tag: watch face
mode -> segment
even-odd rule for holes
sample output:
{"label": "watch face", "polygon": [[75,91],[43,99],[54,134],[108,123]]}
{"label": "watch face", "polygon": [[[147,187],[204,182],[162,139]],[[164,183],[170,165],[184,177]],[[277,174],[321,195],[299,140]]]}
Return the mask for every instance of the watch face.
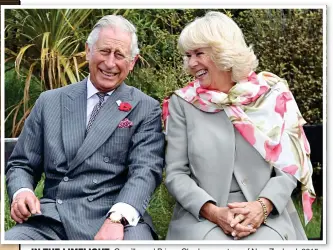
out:
{"label": "watch face", "polygon": [[110,215],[110,219],[114,221],[120,221],[122,219],[122,215],[121,214],[116,212],[112,212]]}

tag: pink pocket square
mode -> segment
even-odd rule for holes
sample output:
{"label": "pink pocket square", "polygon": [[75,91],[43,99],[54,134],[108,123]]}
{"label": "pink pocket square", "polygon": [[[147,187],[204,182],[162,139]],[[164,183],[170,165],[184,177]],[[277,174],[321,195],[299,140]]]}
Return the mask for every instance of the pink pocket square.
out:
{"label": "pink pocket square", "polygon": [[118,126],[118,128],[129,128],[133,126],[133,122],[126,118],[120,122]]}

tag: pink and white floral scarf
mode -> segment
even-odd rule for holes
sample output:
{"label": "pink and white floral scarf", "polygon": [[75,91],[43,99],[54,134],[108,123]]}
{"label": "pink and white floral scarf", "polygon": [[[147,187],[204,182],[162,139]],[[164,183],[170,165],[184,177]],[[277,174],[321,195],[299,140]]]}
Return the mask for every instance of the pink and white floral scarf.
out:
{"label": "pink and white floral scarf", "polygon": [[[306,225],[312,218],[312,210],[311,206],[315,199],[315,193],[312,182],[312,165],[310,159],[310,147],[302,126],[306,123],[300,112],[292,94],[288,88],[286,81],[271,73],[267,72],[262,72],[257,75],[253,72],[244,80],[239,82],[232,87],[228,94],[221,92],[209,90],[201,88],[198,80],[192,82],[187,86],[174,92],[179,96],[199,109],[206,112],[213,113],[224,110],[232,123],[239,132],[261,155],[270,165],[294,176],[302,183],[302,199],[305,222]],[[166,121],[168,114],[168,98],[163,102],[163,119]]]}

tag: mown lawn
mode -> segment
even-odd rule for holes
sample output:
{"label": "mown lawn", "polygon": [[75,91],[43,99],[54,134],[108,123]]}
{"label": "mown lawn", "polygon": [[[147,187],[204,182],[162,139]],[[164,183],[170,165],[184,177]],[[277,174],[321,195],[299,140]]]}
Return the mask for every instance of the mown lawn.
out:
{"label": "mown lawn", "polygon": [[[148,213],[152,216],[155,228],[159,236],[159,240],[164,240],[166,236],[167,231],[169,222],[171,218],[174,205],[174,200],[169,194],[165,186],[166,185],[162,185],[156,190],[148,208]],[[306,233],[309,239],[318,238],[320,237],[321,225],[322,198],[322,197],[316,199],[315,203],[313,205],[313,218],[308,224],[305,228]],[[15,225],[14,221],[10,218],[10,214],[9,209],[10,207],[8,198],[6,193],[5,224],[5,231]],[[304,221],[303,216],[300,197],[295,196],[294,203],[302,221],[304,226]],[[38,185],[36,189],[36,195],[41,198],[42,192],[44,185],[43,179]]]}

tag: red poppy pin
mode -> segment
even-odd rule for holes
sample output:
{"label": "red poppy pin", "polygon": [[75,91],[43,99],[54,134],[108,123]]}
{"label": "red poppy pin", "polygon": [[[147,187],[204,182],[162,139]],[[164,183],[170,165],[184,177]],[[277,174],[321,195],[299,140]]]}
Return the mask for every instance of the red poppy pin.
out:
{"label": "red poppy pin", "polygon": [[122,111],[127,112],[131,110],[132,108],[131,104],[127,102],[121,102],[119,106],[119,110]]}

